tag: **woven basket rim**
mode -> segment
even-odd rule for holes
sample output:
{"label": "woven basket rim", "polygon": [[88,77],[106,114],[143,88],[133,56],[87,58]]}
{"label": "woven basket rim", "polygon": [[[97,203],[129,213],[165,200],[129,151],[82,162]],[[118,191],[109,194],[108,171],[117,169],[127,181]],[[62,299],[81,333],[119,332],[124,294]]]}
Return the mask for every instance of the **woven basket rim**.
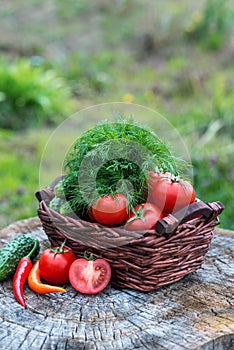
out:
{"label": "woven basket rim", "polygon": [[[39,202],[38,214],[44,230],[52,245],[59,244],[66,240],[66,244],[73,250],[78,257],[83,257],[86,250],[91,251],[96,259],[101,256],[110,263],[113,271],[110,284],[119,288],[128,288],[143,292],[149,292],[173,283],[201,267],[213,236],[214,228],[219,222],[218,217],[224,207],[220,202],[205,203],[201,201],[191,204],[187,209],[187,217],[181,220],[180,213],[170,214],[158,222],[157,230],[133,231],[127,231],[119,227],[109,227],[83,220],[65,216],[49,208],[49,202],[54,197],[53,188],[49,186],[35,194]],[[131,241],[126,240],[125,233],[130,235]],[[201,213],[202,217],[192,218],[197,213]],[[82,241],[84,232],[88,239]],[[53,218],[56,222],[57,226],[53,224]],[[75,238],[71,233],[76,232]]]}
{"label": "woven basket rim", "polygon": [[[103,225],[99,223],[87,221],[78,217],[66,216],[50,208],[49,205],[51,199],[55,197],[54,191],[53,190],[55,186],[65,175],[61,175],[54,180],[50,186],[46,187],[40,191],[36,192],[36,196],[39,202],[39,206],[42,210],[42,206],[47,212],[47,213],[51,218],[56,217],[62,220],[66,220],[73,224],[81,224],[85,226],[89,226],[93,228],[98,230],[103,229],[112,232],[114,230],[120,233],[127,235],[135,236],[137,240],[137,238],[141,237],[146,234],[162,235],[168,238],[171,235],[176,232],[177,226],[184,225],[185,228],[187,222],[188,226],[190,222],[196,220],[210,221],[217,218],[221,213],[223,211],[224,207],[222,203],[218,201],[217,202],[205,203],[201,200],[196,198],[195,202],[191,204],[177,212],[172,214],[168,214],[163,218],[159,220],[156,224],[155,229],[147,230],[129,231],[124,228],[124,226],[116,226],[110,227]],[[195,217],[200,215],[200,217]]]}

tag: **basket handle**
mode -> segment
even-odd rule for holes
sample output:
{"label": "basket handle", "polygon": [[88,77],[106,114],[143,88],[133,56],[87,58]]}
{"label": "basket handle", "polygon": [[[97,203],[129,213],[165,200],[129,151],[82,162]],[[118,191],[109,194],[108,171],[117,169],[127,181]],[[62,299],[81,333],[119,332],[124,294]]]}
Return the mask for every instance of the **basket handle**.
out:
{"label": "basket handle", "polygon": [[43,201],[47,204],[53,199],[55,195],[54,194],[51,188],[50,187],[46,187],[46,188],[36,192],[35,195],[39,202],[39,204],[42,200]]}
{"label": "basket handle", "polygon": [[174,232],[175,232],[178,226],[183,223],[197,216],[201,216],[206,217],[207,221],[218,216],[224,210],[224,205],[220,202],[214,202],[205,204],[203,201],[198,201],[191,204],[177,212],[172,214],[169,214],[165,217],[157,222],[155,226],[155,230],[159,233],[167,238]]}
{"label": "basket handle", "polygon": [[41,190],[36,192],[35,195],[39,202],[41,202],[43,200],[48,204],[54,196],[55,196],[53,191],[55,186],[66,176],[64,175],[60,175],[47,187]]}

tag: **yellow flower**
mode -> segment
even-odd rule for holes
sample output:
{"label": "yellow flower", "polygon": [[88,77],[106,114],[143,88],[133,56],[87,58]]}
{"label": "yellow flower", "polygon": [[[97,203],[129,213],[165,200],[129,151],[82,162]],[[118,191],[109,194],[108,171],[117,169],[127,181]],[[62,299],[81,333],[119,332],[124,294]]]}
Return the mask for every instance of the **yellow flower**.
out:
{"label": "yellow flower", "polygon": [[196,11],[195,13],[194,11],[193,18],[193,22],[197,23],[201,22],[202,18],[202,13],[198,11]]}
{"label": "yellow flower", "polygon": [[196,26],[203,20],[203,16],[201,12],[197,11],[195,11],[192,16],[191,23],[189,24],[188,25],[186,29],[185,28],[186,32],[191,33],[189,32],[194,32],[195,29],[196,31]]}
{"label": "yellow flower", "polygon": [[130,103],[132,103],[134,100],[134,96],[132,94],[128,93],[124,94],[122,98],[123,102]]}

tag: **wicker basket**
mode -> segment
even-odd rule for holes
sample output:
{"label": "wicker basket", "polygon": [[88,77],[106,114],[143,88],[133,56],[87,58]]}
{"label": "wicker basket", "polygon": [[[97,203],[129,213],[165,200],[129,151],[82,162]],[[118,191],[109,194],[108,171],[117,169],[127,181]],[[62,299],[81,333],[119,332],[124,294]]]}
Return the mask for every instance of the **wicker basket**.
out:
{"label": "wicker basket", "polygon": [[38,214],[45,232],[52,245],[61,244],[66,238],[66,245],[72,249],[78,257],[83,257],[85,251],[93,252],[94,257],[103,257],[111,264],[112,270],[111,284],[117,287],[128,288],[144,292],[156,290],[161,287],[175,282],[201,267],[213,236],[215,227],[219,222],[218,216],[224,208],[220,201],[206,204],[201,201],[194,202],[186,210],[186,214],[181,221],[181,212],[167,216],[156,223],[155,230],[134,232],[129,232],[119,227],[112,228],[63,215],[49,208],[49,202],[54,197],[53,188],[61,177],[53,182],[50,186],[35,194],[39,202]]}

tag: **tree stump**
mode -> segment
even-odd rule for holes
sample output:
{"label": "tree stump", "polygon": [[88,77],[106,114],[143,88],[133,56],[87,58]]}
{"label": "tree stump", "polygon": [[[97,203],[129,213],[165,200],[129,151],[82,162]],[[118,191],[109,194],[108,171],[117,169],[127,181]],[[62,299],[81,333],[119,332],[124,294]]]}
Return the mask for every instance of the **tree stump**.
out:
{"label": "tree stump", "polygon": [[[202,268],[187,276],[183,280],[150,293],[142,293],[127,289],[121,290],[108,286],[101,294],[91,296],[79,294],[70,285],[66,286],[67,293],[56,293],[44,295],[38,295],[25,286],[24,291],[27,309],[18,304],[14,297],[12,289],[12,280],[0,283],[0,348],[12,350],[69,349],[111,350],[134,349],[182,350],[187,349],[212,350],[234,349],[233,274],[233,241],[234,233],[226,230],[216,229],[214,237]],[[42,251],[44,242],[48,240],[37,218],[17,222],[0,231],[0,247],[19,233],[28,233],[40,239]]]}

